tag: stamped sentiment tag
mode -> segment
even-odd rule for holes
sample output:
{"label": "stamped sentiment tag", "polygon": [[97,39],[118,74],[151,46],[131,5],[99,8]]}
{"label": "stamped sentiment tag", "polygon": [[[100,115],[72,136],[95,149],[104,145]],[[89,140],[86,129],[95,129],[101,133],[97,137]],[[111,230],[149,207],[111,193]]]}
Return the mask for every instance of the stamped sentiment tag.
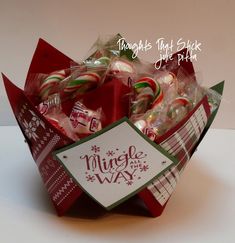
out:
{"label": "stamped sentiment tag", "polygon": [[80,141],[55,152],[56,157],[68,171],[82,189],[106,209],[110,209],[127,199],[139,191],[177,161],[163,150],[163,149],[151,141],[136,128],[126,117],[99,132]]}

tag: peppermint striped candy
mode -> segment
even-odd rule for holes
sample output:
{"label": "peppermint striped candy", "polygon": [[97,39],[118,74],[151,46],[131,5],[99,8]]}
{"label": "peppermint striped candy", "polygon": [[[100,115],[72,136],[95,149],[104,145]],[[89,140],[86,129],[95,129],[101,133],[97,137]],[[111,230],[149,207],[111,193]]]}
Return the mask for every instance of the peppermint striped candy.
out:
{"label": "peppermint striped candy", "polygon": [[70,80],[64,90],[64,92],[69,93],[74,93],[74,92],[78,93],[82,93],[94,87],[97,87],[101,80],[101,78],[97,73],[91,72],[87,72],[80,75],[76,78],[72,80]]}
{"label": "peppermint striped candy", "polygon": [[[148,98],[148,105],[152,104],[151,105],[151,108],[153,108],[161,103],[163,99],[163,93],[160,85],[157,81],[152,78],[148,77],[142,77],[142,78],[135,82],[133,86],[135,90],[136,93],[138,94],[136,98],[136,102],[134,102],[132,109],[131,109],[134,114],[138,114],[141,110],[142,113],[146,111],[148,107],[146,107],[147,100]],[[146,94],[146,89],[150,89],[152,92],[150,96],[150,91],[147,96]],[[143,97],[145,98],[143,102]],[[142,108],[145,107],[145,110]]]}
{"label": "peppermint striped candy", "polygon": [[46,100],[48,97],[50,95],[54,93],[55,93],[55,88],[66,76],[65,70],[61,70],[59,71],[52,72],[50,75],[49,73],[48,77],[44,80],[42,81],[39,92],[39,96],[40,96],[42,100]]}

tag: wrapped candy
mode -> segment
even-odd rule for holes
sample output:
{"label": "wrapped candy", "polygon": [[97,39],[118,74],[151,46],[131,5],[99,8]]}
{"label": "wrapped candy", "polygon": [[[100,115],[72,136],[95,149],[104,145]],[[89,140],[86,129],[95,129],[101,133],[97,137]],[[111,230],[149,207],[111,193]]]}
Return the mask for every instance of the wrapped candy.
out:
{"label": "wrapped candy", "polygon": [[154,141],[157,137],[161,136],[172,127],[172,121],[167,115],[167,113],[165,109],[161,108],[158,109],[152,109],[146,112],[146,113],[139,117],[132,116],[132,120],[135,126],[152,140]]}
{"label": "wrapped candy", "polygon": [[109,74],[114,75],[118,75],[120,73],[128,73],[132,74],[135,73],[135,68],[133,64],[134,63],[128,62],[130,61],[123,59],[125,58],[115,58],[111,61],[109,69]]}
{"label": "wrapped candy", "polygon": [[131,110],[131,114],[138,114],[145,113],[148,109],[153,108],[161,104],[163,100],[163,94],[162,89],[160,85],[157,81],[150,77],[142,77],[133,83],[134,95],[134,99],[132,103]]}
{"label": "wrapped candy", "polygon": [[149,87],[144,87],[141,92],[137,93],[134,101],[132,101],[132,105],[130,109],[131,114],[135,115],[136,114],[142,114],[147,111],[148,108],[154,97],[154,95],[153,90]]}
{"label": "wrapped candy", "polygon": [[91,134],[98,131],[102,129],[101,116],[101,109],[99,109],[96,111],[91,110],[85,107],[81,102],[77,101],[72,109],[70,116],[70,120],[73,127],[74,132],[77,134]]}
{"label": "wrapped candy", "polygon": [[[132,116],[131,119],[140,130],[151,138],[160,136],[167,132],[171,128],[181,121],[196,105],[200,101],[204,95],[213,93],[211,91],[207,91],[200,86],[195,80],[194,77],[190,77],[181,67],[176,75],[170,71],[160,71],[154,74],[154,78],[145,77],[138,80],[133,84],[133,88],[136,95],[131,107],[131,112]],[[215,103],[219,104],[219,98],[217,102],[216,101],[215,95],[211,95],[209,99],[211,104]],[[151,93],[146,91],[146,89],[151,90]],[[136,114],[143,114],[139,116]]]}
{"label": "wrapped candy", "polygon": [[121,79],[113,78],[111,81],[105,82],[100,86],[93,90],[85,94],[77,100],[81,100],[84,105],[90,109],[94,111],[99,110],[97,109],[102,108],[102,123],[103,127],[109,125],[125,116],[128,116],[129,108],[130,87],[123,83]]}
{"label": "wrapped candy", "polygon": [[39,104],[37,108],[38,108],[39,111],[50,123],[64,134],[69,137],[73,140],[75,141],[79,140],[79,138],[73,130],[71,123],[69,119],[63,111],[62,111],[60,98],[59,94],[55,94],[50,96],[49,95],[48,99]]}
{"label": "wrapped candy", "polygon": [[[188,74],[182,67],[178,68],[176,73],[166,69],[153,72],[149,64],[140,61],[132,62],[123,57],[119,58],[117,52],[112,53],[104,44],[104,51],[95,54],[82,62],[77,63],[68,70],[60,70],[53,72],[46,76],[42,76],[39,88],[39,95],[43,101],[39,106],[40,109],[55,127],[56,126],[75,140],[78,140],[77,134],[90,134],[102,129],[101,116],[101,110],[96,107],[95,109],[89,109],[79,101],[72,103],[82,97],[87,101],[85,94],[102,86],[105,81],[117,82],[118,78],[124,85],[128,85],[132,87],[133,93],[128,97],[131,98],[130,115],[130,119],[140,130],[151,138],[161,136],[185,117],[202,98],[206,94],[208,97],[212,112],[220,102],[220,98],[214,92],[203,88],[195,81],[195,77]],[[71,111],[66,113],[71,117],[68,124],[68,118],[62,111],[61,106],[56,103],[60,97],[63,102],[68,98],[75,101],[70,102],[72,106]],[[56,109],[53,108],[53,102],[58,105]],[[97,93],[95,91],[92,97]]]}
{"label": "wrapped candy", "polygon": [[[101,111],[98,106],[93,109],[89,109],[77,99],[84,98],[85,102],[91,98],[86,99],[88,92],[95,91],[92,95],[95,102],[96,89],[103,86],[104,82],[117,82],[118,79],[125,85],[132,87],[132,95],[129,95],[130,103],[130,119],[140,130],[151,138],[161,136],[185,117],[202,98],[206,94],[208,97],[210,107],[212,112],[216,108],[220,101],[220,97],[210,90],[203,88],[196,82],[195,75],[189,75],[183,67],[175,68],[175,65],[165,66],[158,71],[154,70],[150,64],[143,61],[135,60],[131,60],[118,49],[117,40],[121,37],[117,35],[105,42],[98,40],[93,47],[92,54],[81,62],[75,63],[67,70],[59,70],[40,77],[39,96],[43,102],[39,105],[40,109],[44,114],[54,125],[59,127],[65,134],[72,130],[62,127],[70,127],[67,125],[60,126],[61,120],[65,121],[69,118],[63,118],[64,114],[61,109],[51,112],[51,106],[52,100],[56,100],[52,94],[59,93],[60,97],[63,102],[70,98],[70,108],[68,114],[72,125],[73,133],[80,134],[90,134],[102,129],[101,116]],[[106,114],[108,114],[105,103],[100,105],[105,107]],[[88,102],[89,108],[92,103]],[[109,123],[105,120],[104,124]],[[73,134],[69,135],[73,138]]]}
{"label": "wrapped candy", "polygon": [[122,81],[123,83],[124,84],[131,87],[131,82],[136,79],[137,74],[137,70],[138,64],[137,62],[130,61],[126,58],[122,57],[120,58],[114,57],[116,58],[112,58],[108,67],[106,78],[106,82],[107,82],[113,79],[118,79]]}
{"label": "wrapped candy", "polygon": [[173,122],[171,123],[176,124],[184,118],[189,112],[192,109],[193,105],[188,98],[184,97],[176,97],[168,106],[167,115]]}
{"label": "wrapped candy", "polygon": [[164,98],[164,103],[170,103],[178,94],[178,80],[175,74],[171,72],[167,71],[160,71],[154,75],[154,79],[158,82],[162,90]]}

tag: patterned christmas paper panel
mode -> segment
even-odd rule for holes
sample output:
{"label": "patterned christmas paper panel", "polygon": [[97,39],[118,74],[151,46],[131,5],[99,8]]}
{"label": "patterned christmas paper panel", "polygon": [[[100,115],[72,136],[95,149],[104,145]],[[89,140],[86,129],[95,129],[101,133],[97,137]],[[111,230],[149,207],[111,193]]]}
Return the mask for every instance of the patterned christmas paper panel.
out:
{"label": "patterned christmas paper panel", "polygon": [[61,133],[55,128],[42,116],[25,95],[23,91],[13,84],[7,77],[3,75],[3,78],[8,96],[16,118],[19,125],[35,161],[37,165],[45,186],[56,209],[58,214],[60,215],[64,214],[82,193],[82,191],[67,172],[64,169],[58,161],[52,158],[52,151],[60,148],[72,143],[72,140]]}
{"label": "patterned christmas paper panel", "polygon": [[175,128],[173,128],[171,132],[159,141],[157,141],[160,145],[164,149],[178,160],[178,164],[172,166],[161,175],[157,179],[153,181],[147,186],[147,190],[149,190],[154,197],[160,204],[162,206],[167,202],[173,192],[178,181],[179,177],[185,166],[190,159],[193,152],[207,124],[210,114],[210,110],[208,102],[206,97],[204,97],[195,108],[188,117],[184,120]]}
{"label": "patterned christmas paper panel", "polygon": [[174,158],[169,155],[161,148],[149,140],[139,131],[129,123],[127,119],[124,119],[103,130],[99,133],[73,145],[63,148],[55,153],[57,157],[81,187],[93,198],[105,208],[110,209],[135,194],[161,173],[163,173],[168,167],[177,162]]}
{"label": "patterned christmas paper panel", "polygon": [[56,208],[58,213],[60,214],[67,209],[67,204],[71,204],[82,192],[81,190],[66,171],[63,168],[58,161],[53,159],[51,156],[51,152],[55,149],[63,147],[71,142],[70,140],[57,132],[54,128],[49,126],[49,123],[41,119],[40,114],[31,107],[29,103],[25,102],[20,106],[19,113],[17,113],[17,118],[23,132],[30,143],[30,147],[31,151],[39,170],[48,192]]}

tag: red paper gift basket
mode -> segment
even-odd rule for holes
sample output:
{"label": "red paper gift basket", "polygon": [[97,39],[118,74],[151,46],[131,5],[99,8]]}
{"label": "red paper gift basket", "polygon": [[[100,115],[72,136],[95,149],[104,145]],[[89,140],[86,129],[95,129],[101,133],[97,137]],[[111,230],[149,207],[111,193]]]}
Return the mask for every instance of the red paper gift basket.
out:
{"label": "red paper gift basket", "polygon": [[[63,215],[79,200],[84,191],[74,178],[54,155],[54,151],[61,149],[74,143],[72,140],[57,129],[38,111],[33,102],[25,93],[25,92],[17,87],[3,74],[3,79],[8,97],[13,111],[20,128],[23,134],[38,168],[45,186],[58,215]],[[170,166],[146,185],[135,191],[132,195],[137,195],[144,203],[152,216],[157,217],[162,213],[169,199],[173,192],[181,174],[184,168],[200,142],[209,128],[218,110],[218,106],[211,114],[207,98],[205,96],[190,112],[184,119],[162,136],[156,139],[155,143],[176,159],[176,162]],[[31,75],[37,73],[43,73],[48,74],[56,70],[67,69],[70,65],[72,60],[63,54],[45,41],[40,39],[32,60],[25,83],[25,87],[27,87]],[[186,69],[189,74],[194,74],[194,70],[191,62],[183,61],[181,65]],[[112,114],[110,122],[119,120],[124,116],[123,110]],[[210,89],[213,89],[222,95],[224,82],[221,82]],[[118,94],[110,92],[109,98],[115,103],[113,96]],[[104,97],[104,107],[107,102]],[[95,110],[95,104],[90,104]],[[124,88],[120,86],[118,89]]]}

